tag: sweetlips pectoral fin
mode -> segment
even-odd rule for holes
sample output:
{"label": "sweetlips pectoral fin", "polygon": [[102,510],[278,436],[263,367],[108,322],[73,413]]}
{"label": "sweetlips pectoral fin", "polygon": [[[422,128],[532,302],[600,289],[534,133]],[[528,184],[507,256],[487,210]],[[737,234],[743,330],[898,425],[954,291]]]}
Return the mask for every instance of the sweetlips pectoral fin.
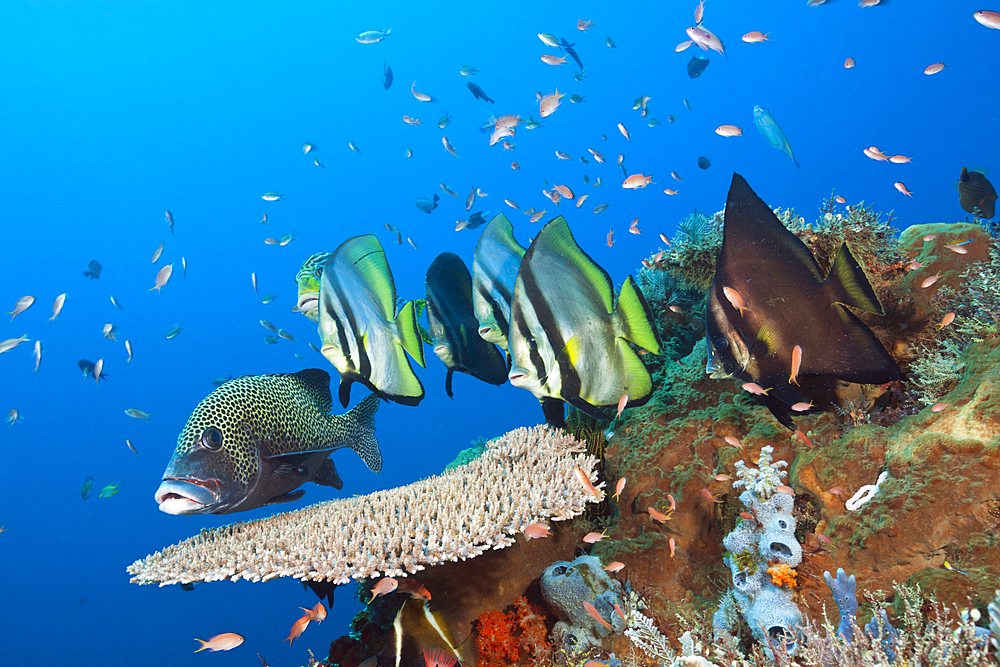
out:
{"label": "sweetlips pectoral fin", "polygon": [[833,302],[857,308],[863,311],[879,315],[884,315],[884,309],[870,283],[868,278],[860,264],[853,255],[845,242],[839,250],[830,273],[826,282],[830,289]]}
{"label": "sweetlips pectoral fin", "polygon": [[622,333],[625,339],[630,341],[654,354],[658,354],[661,342],[659,335],[652,323],[652,314],[644,297],[634,282],[633,277],[629,274],[622,286],[615,313],[620,320]]}
{"label": "sweetlips pectoral fin", "polygon": [[311,481],[317,484],[331,487],[340,490],[343,488],[343,482],[338,473],[332,459],[328,458],[323,461],[321,466],[311,479]]}
{"label": "sweetlips pectoral fin", "polygon": [[269,500],[262,506],[265,506],[279,504],[297,501],[305,495],[305,490],[299,489],[288,493],[280,495]]}

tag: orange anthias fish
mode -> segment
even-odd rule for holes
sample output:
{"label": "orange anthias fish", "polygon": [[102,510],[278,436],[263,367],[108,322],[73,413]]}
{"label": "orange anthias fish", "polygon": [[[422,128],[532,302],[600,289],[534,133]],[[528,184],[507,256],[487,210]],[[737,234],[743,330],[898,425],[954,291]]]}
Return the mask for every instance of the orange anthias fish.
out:
{"label": "orange anthias fish", "polygon": [[603,492],[597,489],[591,481],[588,475],[578,466],[574,468],[574,472],[578,480],[585,490],[597,499],[602,500],[604,496]]}
{"label": "orange anthias fish", "polygon": [[551,533],[547,525],[540,523],[534,523],[525,527],[522,532],[528,540],[546,538],[551,536]]}
{"label": "orange anthias fish", "polygon": [[609,630],[613,630],[612,625],[605,620],[591,603],[587,602],[583,602],[583,606],[589,615]]}
{"label": "orange anthias fish", "polygon": [[626,477],[622,477],[616,484],[616,491],[614,495],[614,499],[617,500],[619,499],[621,494],[625,487],[627,481]]}
{"label": "orange anthias fish", "polygon": [[653,520],[661,523],[665,523],[671,518],[669,514],[665,514],[660,512],[651,506],[646,509]]}
{"label": "orange anthias fish", "polygon": [[652,176],[647,177],[642,174],[635,174],[625,179],[623,183],[622,187],[626,189],[640,189],[645,187],[652,182]]}
{"label": "orange anthias fish", "polygon": [[211,652],[220,651],[228,651],[240,645],[244,642],[244,638],[240,635],[235,633],[224,633],[212,637],[208,640],[194,639],[202,644],[201,648],[197,649],[195,653],[207,649]]}
{"label": "orange anthias fish", "polygon": [[625,567],[625,563],[615,561],[604,567],[604,570],[612,573],[617,572],[621,570]]}
{"label": "orange anthias fish", "polygon": [[852,57],[847,57],[845,60],[844,64],[844,68],[849,69],[855,67],[855,61]]}
{"label": "orange anthias fish", "polygon": [[793,346],[791,357],[791,371],[789,379],[789,383],[799,385],[797,378],[802,362],[802,349],[800,345]]}
{"label": "orange anthias fish", "polygon": [[766,34],[759,31],[752,31],[747,33],[742,37],[742,41],[749,43],[756,43],[766,41],[770,41],[768,37],[769,33]]}
{"label": "orange anthias fish", "polygon": [[542,55],[540,59],[545,63],[549,65],[560,65],[566,62],[566,56],[558,57],[550,55]]}
{"label": "orange anthias fish", "polygon": [[620,419],[623,412],[628,402],[628,394],[623,394],[618,403],[617,408],[616,419]]}
{"label": "orange anthias fish", "polygon": [[598,542],[607,537],[606,531],[600,533],[594,532],[589,533],[584,536],[583,540],[585,543],[592,544]]}
{"label": "orange anthias fish", "polygon": [[295,621],[290,630],[289,637],[285,639],[291,645],[293,641],[301,635],[307,628],[312,619],[311,616],[311,612],[307,610],[307,613]]}
{"label": "orange anthias fish", "polygon": [[390,593],[396,590],[398,586],[398,582],[396,579],[389,577],[384,577],[377,582],[375,586],[371,590],[372,596],[369,601],[369,604],[376,597],[381,597]]}
{"label": "orange anthias fish", "polygon": [[908,190],[904,183],[900,182],[895,182],[894,185],[895,188],[904,195],[912,197],[912,192]]}
{"label": "orange anthias fish", "polygon": [[397,578],[397,590],[407,594],[413,598],[427,601],[431,601],[431,594],[423,585],[412,576]]}
{"label": "orange anthias fish", "polygon": [[320,623],[326,619],[327,615],[327,611],[321,601],[310,609],[299,607],[309,615],[311,621],[314,621]]}
{"label": "orange anthias fish", "polygon": [[561,98],[565,96],[564,94],[560,94],[557,87],[554,93],[543,96],[540,101],[540,116],[544,118],[549,116],[559,107]]}

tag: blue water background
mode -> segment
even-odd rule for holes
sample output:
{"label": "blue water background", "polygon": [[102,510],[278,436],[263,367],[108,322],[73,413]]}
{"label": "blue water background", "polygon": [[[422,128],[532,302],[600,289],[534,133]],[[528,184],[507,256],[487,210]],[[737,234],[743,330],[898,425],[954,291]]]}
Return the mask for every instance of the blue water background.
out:
{"label": "blue water background", "polygon": [[[830,191],[895,214],[898,225],[965,219],[953,187],[962,165],[990,168],[998,160],[996,79],[1000,33],[973,22],[982,1],[903,1],[865,10],[846,0],[809,10],[803,2],[708,0],[704,24],[725,41],[728,59],[714,53],[702,78],[689,80],[685,66],[697,49],[675,54],[697,3],[417,3],[251,2],[9,2],[3,22],[4,93],[0,111],[3,252],[0,256],[0,306],[31,293],[38,302],[14,321],[0,320],[0,336],[41,339],[45,356],[36,375],[30,342],[0,356],[0,410],[18,409],[23,421],[0,432],[0,624],[4,665],[256,664],[258,651],[274,666],[305,664],[307,647],[322,657],[356,610],[352,587],[341,588],[328,622],[311,628],[290,648],[283,642],[292,623],[316,599],[295,581],[199,585],[193,592],[129,584],[124,568],[135,560],[212,525],[269,515],[268,508],[233,516],[172,517],[158,512],[152,496],[186,418],[217,376],[285,372],[316,366],[337,373],[306,344],[316,340],[315,325],[293,312],[295,271],[309,253],[332,250],[349,236],[371,232],[381,238],[402,297],[421,297],[425,269],[438,253],[452,250],[471,262],[478,231],[453,231],[472,185],[490,193],[477,207],[508,214],[523,244],[541,227],[503,204],[503,199],[556,212],[540,191],[556,182],[591,196],[582,209],[561,205],[579,243],[619,282],[657,248],[685,214],[722,210],[732,173],[738,170],[771,206],[791,207],[811,221]],[[444,395],[444,368],[427,348],[426,399],[417,409],[384,403],[377,418],[386,467],[376,477],[347,449],[333,455],[346,483],[342,493],[308,484],[304,503],[392,487],[436,473],[472,440],[542,420],[536,400],[525,391],[456,375],[454,402]],[[538,130],[518,129],[513,153],[491,146],[477,128],[492,114],[539,115],[535,95],[556,89],[587,101],[563,104]],[[541,63],[540,30],[569,38],[586,66],[587,79],[574,82],[572,61],[558,68]],[[802,168],[768,145],[753,127],[753,105],[767,106],[783,128]],[[237,631],[247,642],[229,653],[192,655],[194,640]],[[622,152],[630,172],[654,176],[654,186],[626,191],[613,159]],[[299,343],[264,344],[261,317],[293,333]],[[75,363],[82,358],[105,360],[106,384],[83,378]],[[869,145],[914,158],[903,166],[870,160],[860,152]],[[585,156],[591,146],[609,158],[606,165],[559,161],[553,151]],[[649,128],[631,103],[646,93],[661,127]],[[161,295],[149,290],[159,267],[172,261],[176,270]],[[382,43],[361,46],[355,36],[384,27],[393,31]],[[250,286],[250,272],[279,300],[264,306]],[[442,201],[430,216],[415,209],[414,200],[437,193]],[[771,43],[745,44],[739,37],[750,30],[770,31]],[[722,123],[741,126],[743,138],[721,138],[712,131]],[[383,223],[391,222],[419,246],[397,245]],[[69,295],[58,321],[46,322],[55,296]],[[93,258],[105,268],[96,282],[80,275]],[[497,103],[473,99],[466,82],[477,82]],[[299,236],[284,248],[262,242],[295,230]],[[95,477],[94,495],[82,502],[79,488],[88,474]],[[408,89],[413,81],[436,102],[418,103]],[[383,59],[396,74],[390,91],[382,88]],[[125,416],[126,407],[153,413],[148,424]],[[119,325],[118,343],[101,337],[105,322]],[[121,493],[99,500],[99,488],[115,481]],[[943,60],[948,69],[927,77],[923,67]],[[282,202],[260,200],[269,189],[288,195]],[[597,24],[586,34],[575,29],[580,17]],[[444,152],[440,136],[447,135],[460,157]],[[171,341],[163,334],[181,322],[187,328]],[[166,248],[157,266],[149,258],[162,240]],[[478,67],[478,77],[459,76],[461,65]],[[605,181],[600,189],[582,183],[583,174]],[[174,235],[163,220],[166,208],[176,217]],[[454,120],[443,132],[436,123],[447,111]],[[904,181],[914,198],[896,192],[893,182]],[[422,119],[421,127],[402,123],[404,113]],[[320,148],[307,157],[300,150],[307,140]],[[135,359],[126,364],[125,339],[134,346]],[[699,155],[713,161],[707,172],[696,167]],[[445,196],[438,183],[448,184],[461,198]],[[617,131],[619,121],[631,131],[631,143]],[[643,235],[626,233],[636,217]]]}

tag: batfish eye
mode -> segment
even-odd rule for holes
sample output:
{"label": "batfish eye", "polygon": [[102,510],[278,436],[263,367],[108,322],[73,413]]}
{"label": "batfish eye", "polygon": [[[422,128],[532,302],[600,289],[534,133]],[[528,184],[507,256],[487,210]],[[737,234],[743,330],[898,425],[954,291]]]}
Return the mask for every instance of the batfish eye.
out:
{"label": "batfish eye", "polygon": [[727,339],[723,337],[718,337],[714,342],[716,348],[720,350],[724,350],[729,347],[729,343]]}
{"label": "batfish eye", "polygon": [[210,450],[217,450],[222,446],[223,440],[223,436],[220,430],[214,426],[205,430],[202,434],[200,444]]}

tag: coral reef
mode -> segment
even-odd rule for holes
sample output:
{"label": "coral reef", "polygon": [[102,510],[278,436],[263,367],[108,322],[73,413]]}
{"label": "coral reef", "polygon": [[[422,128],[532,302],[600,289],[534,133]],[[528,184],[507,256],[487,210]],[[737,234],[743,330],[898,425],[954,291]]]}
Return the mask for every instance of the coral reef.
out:
{"label": "coral reef", "polygon": [[487,551],[512,545],[521,528],[544,519],[567,520],[582,513],[587,503],[598,500],[583,488],[573,469],[580,469],[593,480],[596,460],[583,454],[583,445],[564,432],[544,427],[516,430],[486,444],[484,454],[462,466],[406,486],[357,497],[326,502],[250,522],[241,522],[210,530],[135,562],[128,569],[134,583],[163,585],[229,579],[259,581],[279,577],[340,583],[355,579],[412,574],[437,563],[475,558]]}

